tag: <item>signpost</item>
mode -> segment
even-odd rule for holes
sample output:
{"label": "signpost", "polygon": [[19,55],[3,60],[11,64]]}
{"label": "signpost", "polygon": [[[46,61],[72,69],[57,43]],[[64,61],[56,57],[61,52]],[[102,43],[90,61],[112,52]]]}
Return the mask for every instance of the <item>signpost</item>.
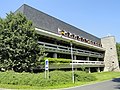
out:
{"label": "signpost", "polygon": [[47,58],[45,61],[45,78],[49,78],[49,62]]}
{"label": "signpost", "polygon": [[73,57],[72,46],[72,42],[70,43],[71,47],[71,53],[72,65],[72,78],[73,84],[75,82],[74,77],[74,68],[73,61]]}

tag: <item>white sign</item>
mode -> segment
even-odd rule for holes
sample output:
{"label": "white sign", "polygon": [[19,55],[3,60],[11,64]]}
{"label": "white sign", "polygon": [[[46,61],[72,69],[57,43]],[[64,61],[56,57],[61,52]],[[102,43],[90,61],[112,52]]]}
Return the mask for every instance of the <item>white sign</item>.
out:
{"label": "white sign", "polygon": [[49,70],[49,62],[47,58],[45,61],[45,70]]}

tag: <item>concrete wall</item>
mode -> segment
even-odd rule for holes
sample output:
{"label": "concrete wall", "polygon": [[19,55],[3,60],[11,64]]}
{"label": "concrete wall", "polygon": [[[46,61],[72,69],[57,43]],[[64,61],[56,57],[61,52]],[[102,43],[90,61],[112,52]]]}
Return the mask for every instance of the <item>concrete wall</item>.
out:
{"label": "concrete wall", "polygon": [[104,59],[105,65],[104,71],[119,71],[118,56],[117,58],[116,44],[115,37],[113,36],[107,36],[109,37],[105,37],[101,39],[101,42],[104,49],[105,47],[106,52],[105,50],[105,53]]}

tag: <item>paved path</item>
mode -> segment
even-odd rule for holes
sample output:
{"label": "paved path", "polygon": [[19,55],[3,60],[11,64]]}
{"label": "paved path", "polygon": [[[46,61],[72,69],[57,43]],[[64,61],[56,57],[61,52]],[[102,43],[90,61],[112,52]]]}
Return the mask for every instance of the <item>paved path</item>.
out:
{"label": "paved path", "polygon": [[88,85],[84,86],[76,87],[65,89],[63,90],[120,90],[120,78],[117,78],[109,81],[101,82],[96,84]]}

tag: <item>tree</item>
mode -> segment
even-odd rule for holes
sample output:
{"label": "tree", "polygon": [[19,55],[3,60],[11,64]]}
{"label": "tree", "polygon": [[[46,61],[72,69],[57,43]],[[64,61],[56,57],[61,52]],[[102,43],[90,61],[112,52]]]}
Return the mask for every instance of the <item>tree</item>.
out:
{"label": "tree", "polygon": [[120,62],[120,43],[117,43],[116,45],[118,58],[119,64]]}
{"label": "tree", "polygon": [[26,17],[22,14],[21,13],[15,14],[11,12],[10,13],[9,15],[8,13],[5,19],[0,19],[0,65],[3,69],[3,67],[7,69],[14,69],[12,70],[20,72],[32,69],[35,65],[36,67],[36,62],[39,62],[37,61],[41,59],[38,58],[44,55],[44,54],[41,50],[41,49],[38,44],[38,40],[37,35],[33,26],[32,27],[32,22],[26,19]]}

